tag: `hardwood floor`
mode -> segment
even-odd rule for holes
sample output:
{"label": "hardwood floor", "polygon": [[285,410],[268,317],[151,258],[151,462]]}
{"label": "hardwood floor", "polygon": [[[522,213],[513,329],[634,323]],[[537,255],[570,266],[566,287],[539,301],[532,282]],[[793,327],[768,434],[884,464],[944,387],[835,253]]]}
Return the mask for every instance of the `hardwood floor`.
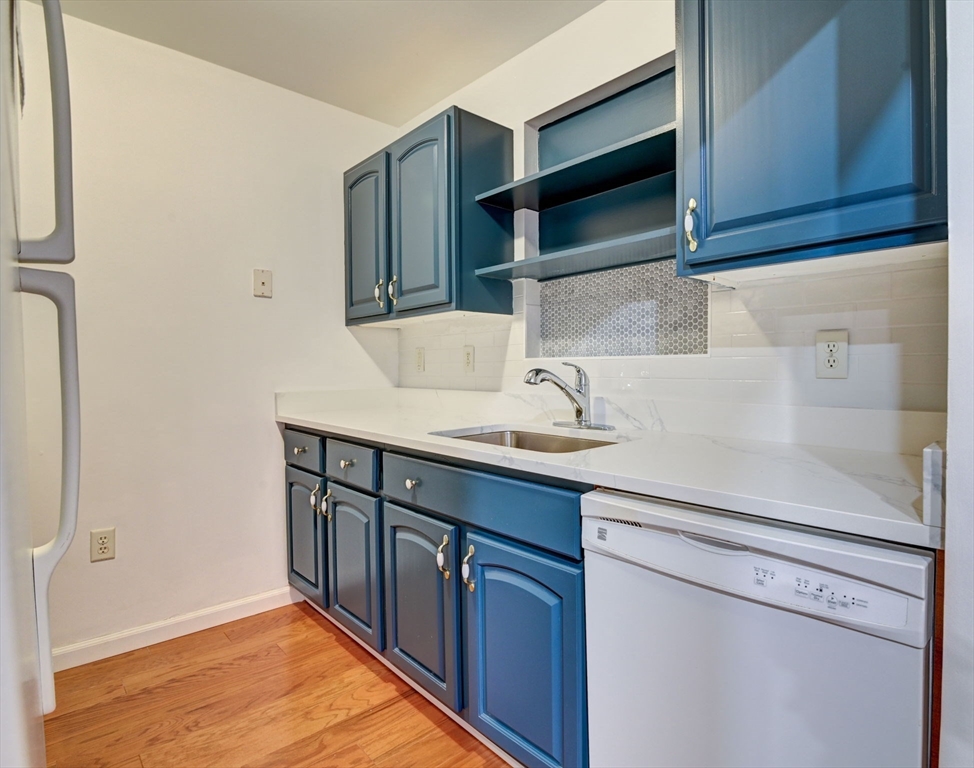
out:
{"label": "hardwood floor", "polygon": [[501,759],[398,678],[395,674],[307,605],[299,603],[56,674],[57,709],[45,721],[49,765],[64,768],[99,766],[106,768],[136,768],[216,766],[362,766],[505,766]]}

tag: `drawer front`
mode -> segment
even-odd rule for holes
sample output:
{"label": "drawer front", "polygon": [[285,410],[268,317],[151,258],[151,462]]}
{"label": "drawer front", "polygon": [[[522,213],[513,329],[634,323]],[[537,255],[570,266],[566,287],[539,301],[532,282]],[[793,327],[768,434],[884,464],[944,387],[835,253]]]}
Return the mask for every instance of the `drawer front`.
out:
{"label": "drawer front", "polygon": [[329,438],[326,442],[326,462],[325,471],[328,476],[345,484],[373,492],[378,491],[378,450],[372,449]]}
{"label": "drawer front", "polygon": [[471,470],[462,469],[383,452],[383,493],[386,497],[433,512],[577,559],[581,559],[580,493]]}
{"label": "drawer front", "polygon": [[284,432],[285,452],[285,460],[289,464],[303,468],[316,473],[324,473],[324,455],[322,438],[317,436],[285,428]]}

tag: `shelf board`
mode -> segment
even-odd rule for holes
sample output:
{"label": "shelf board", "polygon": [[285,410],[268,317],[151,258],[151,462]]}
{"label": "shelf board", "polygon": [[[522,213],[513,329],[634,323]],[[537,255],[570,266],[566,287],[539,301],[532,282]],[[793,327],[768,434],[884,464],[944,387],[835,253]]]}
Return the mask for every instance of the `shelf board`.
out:
{"label": "shelf board", "polygon": [[674,256],[676,252],[676,242],[677,230],[675,226],[580,247],[553,252],[521,260],[479,269],[475,273],[478,277],[511,280],[526,278],[544,280],[632,265]]}
{"label": "shelf board", "polygon": [[478,203],[508,210],[528,209],[540,211],[675,170],[676,123],[674,122],[556,166],[479,195],[475,198]]}

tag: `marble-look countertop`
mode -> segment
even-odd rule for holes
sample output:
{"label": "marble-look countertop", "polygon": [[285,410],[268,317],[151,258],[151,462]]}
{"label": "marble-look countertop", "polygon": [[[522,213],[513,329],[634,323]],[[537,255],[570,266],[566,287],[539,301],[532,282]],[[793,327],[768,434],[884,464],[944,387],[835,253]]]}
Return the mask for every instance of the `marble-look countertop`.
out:
{"label": "marble-look countertop", "polygon": [[[942,528],[923,522],[922,457],[914,455],[667,431],[658,418],[647,424],[622,412],[615,432],[557,430],[549,426],[553,415],[563,419],[567,413],[549,408],[550,400],[494,393],[461,393],[430,390],[382,390],[378,391],[278,394],[275,419],[280,423],[338,434],[351,438],[548,477],[888,541],[934,548],[942,547]],[[572,432],[588,438],[613,440],[615,444],[581,452],[558,454],[539,453],[461,440],[434,433],[457,430],[490,430],[516,427],[555,433]]]}

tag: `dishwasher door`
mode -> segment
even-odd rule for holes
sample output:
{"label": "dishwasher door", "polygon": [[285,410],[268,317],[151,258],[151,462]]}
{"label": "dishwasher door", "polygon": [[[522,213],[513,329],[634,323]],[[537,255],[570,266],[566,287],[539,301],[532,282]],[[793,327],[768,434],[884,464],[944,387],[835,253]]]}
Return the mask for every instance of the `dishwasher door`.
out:
{"label": "dishwasher door", "polygon": [[933,594],[933,556],[923,551],[872,545],[614,493],[598,492],[583,497],[590,755],[592,767],[655,766],[926,766],[928,753],[929,695]]}

